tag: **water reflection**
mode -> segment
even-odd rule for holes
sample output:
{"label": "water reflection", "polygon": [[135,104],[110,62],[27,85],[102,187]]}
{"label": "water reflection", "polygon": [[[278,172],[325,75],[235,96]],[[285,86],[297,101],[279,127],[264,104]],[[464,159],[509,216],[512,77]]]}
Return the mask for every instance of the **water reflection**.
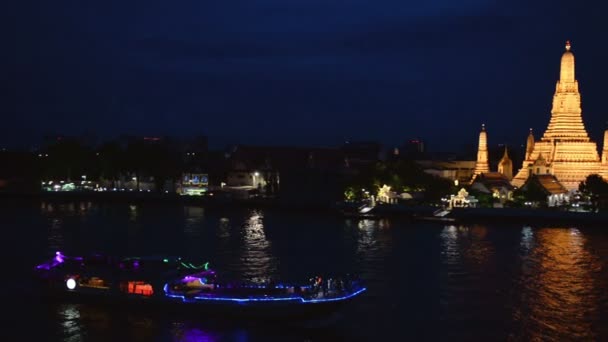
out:
{"label": "water reflection", "polygon": [[217,232],[217,237],[222,240],[230,238],[231,223],[229,218],[225,217],[221,217],[219,221]]}
{"label": "water reflection", "polygon": [[203,228],[204,222],[204,216],[205,212],[203,207],[186,206],[184,209],[185,222],[184,227],[184,231],[185,235],[189,238],[194,238],[200,236]]}
{"label": "water reflection", "polygon": [[156,340],[159,334],[158,327],[159,320],[154,318],[143,312],[136,312],[132,310],[118,310],[112,306],[105,306],[93,304],[62,304],[57,307],[58,320],[61,324],[59,333],[61,340],[70,341],[81,341],[91,339],[97,341],[122,340],[137,341],[147,341]]}
{"label": "water reflection", "polygon": [[211,342],[220,341],[221,337],[218,334],[203,330],[197,327],[190,324],[179,322],[174,322],[171,326],[171,335],[174,341],[187,342]]}
{"label": "water reflection", "polygon": [[80,311],[78,306],[73,304],[67,304],[61,305],[58,309],[58,314],[60,318],[60,322],[62,330],[61,332],[63,336],[65,341],[82,341],[84,336],[81,327],[81,320]]}
{"label": "water reflection", "polygon": [[270,277],[276,276],[277,270],[276,261],[271,249],[271,243],[267,238],[264,230],[263,215],[261,211],[256,210],[252,210],[249,216],[243,225],[241,234],[243,239],[242,244],[239,265],[234,265],[238,268],[242,268],[244,277],[253,281],[260,282],[265,281]]}
{"label": "water reflection", "polygon": [[91,202],[80,202],[60,203],[60,204],[49,202],[41,201],[40,208],[40,212],[44,215],[52,215],[71,216],[75,216],[86,217],[93,208],[95,208]]}
{"label": "water reflection", "polygon": [[129,205],[129,221],[132,222],[137,222],[139,217],[138,205]]}
{"label": "water reflection", "polygon": [[63,250],[64,246],[63,225],[63,221],[60,217],[51,219],[48,236],[48,248],[50,253],[53,253],[59,250]]}
{"label": "water reflection", "polygon": [[184,211],[185,220],[183,229],[184,233],[186,249],[188,255],[197,255],[202,247],[202,232],[204,227],[205,211],[203,207],[185,206]]}
{"label": "water reflection", "polygon": [[[600,295],[594,283],[594,271],[601,267],[600,260],[585,249],[585,237],[577,228],[544,228],[536,231],[535,247],[523,262],[529,262],[531,267],[522,268],[522,283],[523,289],[520,290],[522,307],[514,312],[515,319],[522,323],[531,336],[523,336],[538,340],[549,339],[558,339],[567,336],[574,339],[595,339],[593,332],[593,322],[599,322],[599,314],[597,310]],[[530,235],[522,235],[522,241],[528,239]]]}
{"label": "water reflection", "polygon": [[[142,225],[141,218],[140,209],[138,205],[130,204],[128,207],[128,219],[127,232],[130,238],[136,237],[142,230]],[[133,241],[137,241],[135,238]]]}
{"label": "water reflection", "polygon": [[[390,267],[386,262],[387,256],[392,252],[393,241],[390,220],[384,219],[376,220],[366,219],[362,219],[357,222],[356,228],[354,232],[356,240],[355,239],[357,268],[356,273],[363,277],[372,281],[377,278],[379,273]],[[346,220],[346,227],[352,227],[353,223]]]}
{"label": "water reflection", "polygon": [[520,246],[525,254],[527,254],[533,250],[534,246],[534,234],[532,228],[529,226],[524,226],[522,229]]}
{"label": "water reflection", "polygon": [[448,225],[450,226],[445,226],[440,235],[443,243],[442,254],[443,258],[448,265],[452,265],[460,263],[461,257],[460,250],[458,242],[458,235],[456,226],[452,225]]}
{"label": "water reflection", "polygon": [[443,261],[449,265],[459,265],[463,262],[476,264],[482,266],[488,263],[492,259],[494,252],[494,247],[492,243],[487,237],[487,228],[484,226],[475,225],[471,227],[467,226],[459,226],[449,225],[444,227],[440,235],[442,242],[442,252]]}

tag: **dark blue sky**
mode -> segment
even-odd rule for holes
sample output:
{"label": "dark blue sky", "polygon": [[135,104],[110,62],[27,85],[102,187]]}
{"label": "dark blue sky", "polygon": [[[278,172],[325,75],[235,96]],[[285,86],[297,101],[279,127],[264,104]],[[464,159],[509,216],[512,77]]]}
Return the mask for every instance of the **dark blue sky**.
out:
{"label": "dark blue sky", "polygon": [[346,140],[376,140],[391,146],[418,135],[434,150],[453,150],[475,142],[481,123],[487,124],[490,143],[523,144],[530,126],[540,135],[548,125],[551,101],[565,39],[571,39],[576,59],[585,123],[593,138],[599,141],[608,115],[608,109],[603,106],[608,75],[608,26],[604,24],[605,8],[594,8],[584,1],[496,1],[464,0],[395,1],[321,0],[125,1],[109,0],[97,3],[82,1],[17,1],[5,7],[0,17],[4,27],[2,66],[4,76],[0,143],[11,144],[33,141],[45,134],[95,134],[101,138],[125,134],[152,135],[208,135],[212,147],[229,143],[334,145]]}

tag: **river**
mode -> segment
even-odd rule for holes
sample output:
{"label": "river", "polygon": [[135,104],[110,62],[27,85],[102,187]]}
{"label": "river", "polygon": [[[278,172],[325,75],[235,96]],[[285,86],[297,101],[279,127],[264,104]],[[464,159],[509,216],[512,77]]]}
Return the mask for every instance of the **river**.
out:
{"label": "river", "polygon": [[[208,208],[178,204],[140,204],[80,202],[53,202],[3,199],[0,203],[0,219],[5,269],[3,291],[4,313],[9,316],[2,332],[21,340],[68,341],[308,341],[327,340],[338,341],[421,340],[607,340],[608,295],[608,231],[597,227],[528,226],[508,223],[454,225],[431,222],[415,222],[397,219],[351,219],[325,213],[239,208]],[[28,283],[32,267],[58,250],[71,254],[105,253],[120,255],[180,255],[194,260],[209,261],[216,270],[243,279],[259,280],[268,278],[299,279],[321,273],[358,273],[366,282],[369,291],[342,309],[332,322],[321,325],[236,324],[225,318],[181,316],[137,310],[115,310],[104,306],[49,302],[30,295]]]}

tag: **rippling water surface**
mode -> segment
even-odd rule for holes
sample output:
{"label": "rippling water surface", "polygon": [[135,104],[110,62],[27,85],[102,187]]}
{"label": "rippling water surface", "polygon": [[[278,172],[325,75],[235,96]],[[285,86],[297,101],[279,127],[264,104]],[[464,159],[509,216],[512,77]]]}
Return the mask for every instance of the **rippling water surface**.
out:
{"label": "rippling water surface", "polygon": [[[401,339],[500,340],[608,340],[608,228],[531,226],[510,224],[471,225],[448,225],[433,223],[416,223],[395,219],[346,219],[326,214],[245,209],[213,209],[194,206],[148,204],[115,204],[2,201],[0,205],[0,223],[5,259],[3,302],[10,316],[4,332],[23,340],[108,341],[112,340],[149,341],[311,341],[324,340],[369,341]],[[331,324],[311,325],[238,324],[216,318],[183,316],[137,310],[118,311],[100,306],[48,303],[29,296],[28,284],[31,267],[57,250],[72,254],[96,252],[125,255],[169,254],[210,261],[215,268],[233,277],[256,280],[269,278],[302,279],[320,272],[348,272],[360,274],[368,285],[368,292],[344,308]]]}

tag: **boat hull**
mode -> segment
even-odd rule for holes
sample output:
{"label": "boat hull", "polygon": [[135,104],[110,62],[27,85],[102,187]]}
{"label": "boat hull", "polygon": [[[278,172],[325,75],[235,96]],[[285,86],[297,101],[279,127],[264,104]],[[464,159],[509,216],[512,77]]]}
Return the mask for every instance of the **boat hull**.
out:
{"label": "boat hull", "polygon": [[42,292],[44,298],[52,301],[82,304],[99,305],[107,307],[124,307],[130,309],[140,309],[148,311],[156,311],[166,313],[180,313],[206,317],[252,320],[285,320],[322,318],[328,317],[337,312],[346,304],[352,300],[352,298],[340,300],[316,302],[278,301],[235,301],[231,300],[219,301],[214,300],[196,301],[185,301],[180,298],[172,298],[161,295],[147,298],[138,296],[131,296],[101,292],[70,291],[57,288],[48,288]]}

